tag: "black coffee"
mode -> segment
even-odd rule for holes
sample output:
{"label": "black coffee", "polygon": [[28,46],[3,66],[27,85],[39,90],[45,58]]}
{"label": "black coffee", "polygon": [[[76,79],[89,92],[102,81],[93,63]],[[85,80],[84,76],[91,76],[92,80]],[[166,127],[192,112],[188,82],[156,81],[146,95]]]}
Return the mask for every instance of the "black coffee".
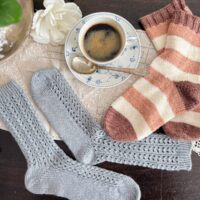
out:
{"label": "black coffee", "polygon": [[97,24],[90,28],[87,32],[84,39],[84,46],[86,51],[90,57],[98,61],[107,61],[113,59],[119,52],[121,48],[121,38],[119,33],[116,29],[109,25],[105,24]]}

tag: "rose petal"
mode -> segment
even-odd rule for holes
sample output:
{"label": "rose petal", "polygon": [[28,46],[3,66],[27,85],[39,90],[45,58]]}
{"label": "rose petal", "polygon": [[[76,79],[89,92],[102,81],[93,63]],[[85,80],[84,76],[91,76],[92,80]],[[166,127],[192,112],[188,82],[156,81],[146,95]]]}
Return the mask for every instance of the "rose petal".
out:
{"label": "rose petal", "polygon": [[46,9],[49,5],[58,4],[65,4],[64,0],[44,0],[43,4]]}
{"label": "rose petal", "polygon": [[58,31],[60,30],[53,29],[51,30],[50,31],[50,35],[51,41],[55,44],[63,44],[64,41],[63,41],[65,38],[65,34],[63,34],[63,32]]}

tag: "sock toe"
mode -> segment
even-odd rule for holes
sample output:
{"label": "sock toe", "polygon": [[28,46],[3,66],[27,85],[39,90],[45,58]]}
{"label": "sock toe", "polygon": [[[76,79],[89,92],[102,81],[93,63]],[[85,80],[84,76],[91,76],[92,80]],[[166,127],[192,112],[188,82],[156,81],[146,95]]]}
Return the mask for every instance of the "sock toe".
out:
{"label": "sock toe", "polygon": [[112,139],[126,141],[130,141],[137,140],[137,137],[135,132],[132,126],[128,120],[114,109],[111,107],[110,107],[107,112],[104,119],[104,127],[107,133]]}

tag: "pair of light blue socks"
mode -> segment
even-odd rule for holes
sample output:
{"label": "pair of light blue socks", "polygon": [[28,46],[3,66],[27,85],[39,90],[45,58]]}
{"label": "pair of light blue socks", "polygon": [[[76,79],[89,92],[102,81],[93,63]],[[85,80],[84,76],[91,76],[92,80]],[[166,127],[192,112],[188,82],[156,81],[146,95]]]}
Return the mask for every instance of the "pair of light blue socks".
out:
{"label": "pair of light blue socks", "polygon": [[131,143],[112,141],[105,133],[97,123],[95,123],[87,111],[82,106],[78,98],[59,71],[55,69],[46,69],[38,72],[34,74],[31,85],[33,97],[37,104],[46,116],[49,121],[63,140],[69,147],[79,162],[72,160],[59,148],[48,134],[37,117],[32,106],[20,87],[15,82],[11,82],[1,87],[0,88],[0,116],[7,126],[21,149],[27,161],[28,168],[25,178],[25,184],[27,189],[31,192],[37,194],[49,194],[67,198],[71,200],[139,200],[141,196],[139,187],[134,180],[126,176],[96,167],[90,165],[105,161],[142,166],[153,168],[169,170],[191,170],[191,143],[187,142],[175,141],[164,135],[160,134],[154,134],[142,141]]}
{"label": "pair of light blue socks", "polygon": [[33,98],[38,106],[47,118],[50,123],[54,128],[62,139],[68,146],[73,153],[76,159],[83,163],[92,165],[106,161],[125,164],[141,166],[159,169],[172,170],[172,171],[187,170],[191,170],[191,142],[176,141],[163,134],[155,134],[141,141],[131,142],[123,142],[115,141],[108,137],[99,124],[96,123],[82,105],[79,99],[60,72],[56,69],[45,69],[34,74],[31,85]]}
{"label": "pair of light blue socks", "polygon": [[15,82],[11,82],[6,85],[0,87],[0,116],[9,129],[12,135],[15,139],[23,153],[26,159],[28,168],[25,177],[25,187],[31,192],[35,194],[44,194],[53,195],[66,198],[70,200],[139,200],[141,196],[139,187],[134,180],[127,176],[82,163],[75,161],[70,158],[59,148],[46,131],[38,119],[32,106],[20,87]]}

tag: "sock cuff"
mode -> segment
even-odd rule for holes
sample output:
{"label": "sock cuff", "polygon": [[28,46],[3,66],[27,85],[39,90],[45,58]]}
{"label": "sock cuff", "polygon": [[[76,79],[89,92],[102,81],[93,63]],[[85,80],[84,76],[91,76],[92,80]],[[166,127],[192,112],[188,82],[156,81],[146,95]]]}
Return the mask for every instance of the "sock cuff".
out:
{"label": "sock cuff", "polygon": [[180,167],[179,165],[179,170],[184,170],[191,171],[192,169],[192,143],[190,142],[184,141],[180,141],[178,150],[177,151],[177,152],[180,156],[179,160],[180,164],[179,162]]}
{"label": "sock cuff", "polygon": [[[192,149],[192,143],[187,141],[183,141],[175,140],[166,135],[159,133],[155,133],[140,141],[130,142],[122,142],[114,141],[107,136],[106,136],[100,140],[104,142],[102,142],[98,145],[99,153],[99,157],[101,154],[103,160],[109,161],[109,162],[125,164],[129,165],[138,166],[148,167],[154,169],[159,169],[171,171],[179,171],[183,170],[190,171],[192,167],[191,155]],[[112,149],[103,151],[102,149],[106,149],[106,144],[110,144],[113,143]]]}
{"label": "sock cuff", "polygon": [[189,12],[187,13],[192,13],[186,4],[185,0],[173,0],[173,1],[164,7],[156,11],[141,18],[140,17],[140,21],[144,28],[147,29],[153,26],[155,26],[168,20],[172,18],[173,14],[175,11],[176,10],[183,10]]}
{"label": "sock cuff", "polygon": [[1,86],[0,87],[0,100],[6,100],[4,99],[9,98],[14,95],[13,94],[13,93],[18,94],[20,93],[18,92],[22,92],[22,90],[19,86],[15,81],[11,81]]}
{"label": "sock cuff", "polygon": [[187,13],[182,11],[175,11],[173,15],[172,20],[171,22],[175,24],[179,24],[185,26],[189,28],[193,31],[197,33],[200,33],[200,17],[190,14]]}

